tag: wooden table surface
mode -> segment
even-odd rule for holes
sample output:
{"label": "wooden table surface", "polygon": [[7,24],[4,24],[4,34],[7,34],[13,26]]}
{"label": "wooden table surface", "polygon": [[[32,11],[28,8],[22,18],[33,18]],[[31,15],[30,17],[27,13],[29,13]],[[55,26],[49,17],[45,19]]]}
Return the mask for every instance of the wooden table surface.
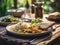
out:
{"label": "wooden table surface", "polygon": [[57,38],[58,37],[60,36],[60,27],[58,28],[53,32],[52,31],[52,35],[51,39],[38,43],[37,45],[46,45]]}
{"label": "wooden table surface", "polygon": [[[46,40],[35,45],[46,45],[57,38],[58,37],[60,36],[60,27],[59,27],[57,28],[56,29],[56,30],[52,32],[52,37],[48,40]],[[52,22],[45,19],[46,14],[43,19],[43,21],[48,22]],[[57,24],[55,25],[60,25],[58,24]]]}
{"label": "wooden table surface", "polygon": [[[47,40],[44,41],[37,44],[38,45],[47,45],[48,44],[60,36],[60,27],[59,27],[55,29],[56,30],[52,32],[52,36],[51,39]],[[52,21],[48,21],[45,17],[47,16],[46,14],[43,19],[45,22],[50,22]],[[56,25],[60,25],[60,24],[56,24]]]}

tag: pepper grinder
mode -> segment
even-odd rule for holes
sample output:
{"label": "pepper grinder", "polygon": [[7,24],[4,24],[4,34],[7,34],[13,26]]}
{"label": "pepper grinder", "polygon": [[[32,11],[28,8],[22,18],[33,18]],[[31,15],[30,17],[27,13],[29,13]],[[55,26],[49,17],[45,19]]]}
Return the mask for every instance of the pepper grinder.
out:
{"label": "pepper grinder", "polygon": [[35,2],[34,6],[35,4],[34,8],[35,18],[39,18],[37,17],[42,18],[43,18],[42,6],[42,2]]}

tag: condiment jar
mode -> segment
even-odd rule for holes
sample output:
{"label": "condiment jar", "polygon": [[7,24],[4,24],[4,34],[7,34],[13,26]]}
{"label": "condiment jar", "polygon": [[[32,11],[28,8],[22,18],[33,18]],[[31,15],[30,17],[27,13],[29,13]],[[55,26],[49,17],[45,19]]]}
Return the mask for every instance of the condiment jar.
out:
{"label": "condiment jar", "polygon": [[42,6],[42,2],[35,2],[34,6],[35,4],[34,8],[35,18],[39,18],[37,17],[42,18],[43,18]]}

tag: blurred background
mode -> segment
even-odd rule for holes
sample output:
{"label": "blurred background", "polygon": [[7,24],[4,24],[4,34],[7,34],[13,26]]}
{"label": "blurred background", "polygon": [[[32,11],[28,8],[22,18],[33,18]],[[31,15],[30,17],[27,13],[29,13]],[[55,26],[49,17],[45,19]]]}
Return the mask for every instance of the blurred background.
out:
{"label": "blurred background", "polygon": [[[8,15],[7,14],[7,10],[13,9],[17,9],[15,10],[22,8],[24,8],[26,3],[27,3],[26,0],[0,0],[0,16]],[[42,2],[44,2],[42,6],[44,14],[46,14],[54,12],[60,12],[60,0],[36,0],[36,2],[44,1]],[[33,0],[28,0],[29,5],[31,5],[31,4]]]}

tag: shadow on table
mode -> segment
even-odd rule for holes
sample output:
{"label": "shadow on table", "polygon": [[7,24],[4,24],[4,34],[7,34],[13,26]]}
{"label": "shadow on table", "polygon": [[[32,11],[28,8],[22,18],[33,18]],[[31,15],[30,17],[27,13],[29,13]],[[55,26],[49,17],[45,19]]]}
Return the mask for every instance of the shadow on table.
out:
{"label": "shadow on table", "polygon": [[60,45],[60,37],[57,38],[48,44],[46,45]]}

